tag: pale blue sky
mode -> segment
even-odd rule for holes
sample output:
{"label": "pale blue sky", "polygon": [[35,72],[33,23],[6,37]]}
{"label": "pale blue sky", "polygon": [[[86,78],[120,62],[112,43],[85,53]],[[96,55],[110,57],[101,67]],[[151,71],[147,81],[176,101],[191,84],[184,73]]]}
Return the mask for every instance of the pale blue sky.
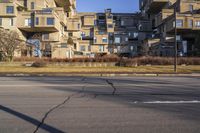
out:
{"label": "pale blue sky", "polygon": [[104,12],[104,9],[109,8],[111,8],[113,12],[130,13],[138,11],[139,9],[138,10],[139,4],[138,5],[139,1],[140,0],[77,0],[77,11],[80,12]]}

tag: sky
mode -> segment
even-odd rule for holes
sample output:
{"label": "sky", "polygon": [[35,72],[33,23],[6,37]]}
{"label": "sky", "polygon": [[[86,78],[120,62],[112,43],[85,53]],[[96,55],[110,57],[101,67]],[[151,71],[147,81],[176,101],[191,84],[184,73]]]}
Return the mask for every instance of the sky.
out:
{"label": "sky", "polygon": [[77,0],[77,11],[80,12],[104,12],[104,9],[109,8],[113,9],[112,10],[112,12],[121,13],[132,13],[138,11],[139,9],[138,10],[139,4],[138,5],[139,1],[140,0]]}

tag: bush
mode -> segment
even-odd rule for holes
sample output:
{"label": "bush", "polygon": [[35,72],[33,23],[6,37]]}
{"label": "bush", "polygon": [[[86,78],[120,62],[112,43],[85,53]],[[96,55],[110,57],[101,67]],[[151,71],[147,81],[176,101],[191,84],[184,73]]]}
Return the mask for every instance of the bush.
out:
{"label": "bush", "polygon": [[47,65],[47,63],[46,62],[42,60],[37,60],[39,61],[36,61],[30,66],[35,67],[46,67]]}
{"label": "bush", "polygon": [[[174,63],[174,58],[170,57],[171,58],[163,57],[139,57],[135,58],[127,59],[122,59],[116,64],[119,66],[123,66],[130,67],[140,65],[173,65]],[[190,65],[200,65],[200,58],[184,57],[179,57],[178,60],[178,65],[183,65],[181,64]]]}
{"label": "bush", "polygon": [[[119,66],[126,66],[128,67],[142,65],[173,65],[174,63],[174,58],[170,57],[169,58],[165,57],[144,57],[126,58],[121,58],[116,55],[103,55],[105,56],[101,56],[93,58],[74,58],[70,59],[68,58],[62,59],[56,58],[50,59],[52,58],[43,58],[39,59],[34,57],[27,57],[15,58],[14,62],[15,61],[22,62],[31,62],[44,64],[51,63],[62,63],[79,62],[83,62],[81,63],[90,62],[116,62],[116,65]],[[200,58],[196,57],[179,57],[178,60],[178,65],[183,65],[181,64],[190,65],[200,65]]]}

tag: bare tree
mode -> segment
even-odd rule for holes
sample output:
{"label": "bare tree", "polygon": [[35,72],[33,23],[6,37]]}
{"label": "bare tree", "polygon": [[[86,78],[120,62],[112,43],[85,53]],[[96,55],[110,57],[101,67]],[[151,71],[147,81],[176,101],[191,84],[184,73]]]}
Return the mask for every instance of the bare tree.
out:
{"label": "bare tree", "polygon": [[19,38],[19,36],[17,32],[7,30],[3,29],[0,29],[0,52],[1,52],[4,59],[4,60],[9,61],[13,61],[14,54],[15,50],[21,46],[21,42],[22,42]]}

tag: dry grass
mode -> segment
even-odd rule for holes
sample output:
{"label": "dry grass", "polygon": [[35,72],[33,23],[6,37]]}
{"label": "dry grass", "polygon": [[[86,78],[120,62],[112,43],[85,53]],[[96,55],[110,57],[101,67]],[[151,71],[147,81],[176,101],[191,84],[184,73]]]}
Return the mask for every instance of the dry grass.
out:
{"label": "dry grass", "polygon": [[[173,73],[173,66],[148,66],[130,67],[79,67],[61,66],[50,66],[38,68],[29,67],[21,66],[0,66],[0,73]],[[191,73],[195,72],[199,73],[200,71],[200,66],[196,65],[197,66],[178,66],[178,72],[183,73]]]}

